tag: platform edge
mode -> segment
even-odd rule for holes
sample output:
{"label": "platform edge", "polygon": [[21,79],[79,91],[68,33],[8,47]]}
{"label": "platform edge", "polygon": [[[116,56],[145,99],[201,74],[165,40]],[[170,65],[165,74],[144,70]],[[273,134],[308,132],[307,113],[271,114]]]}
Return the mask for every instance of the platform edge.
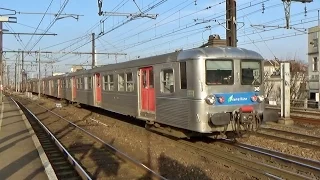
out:
{"label": "platform edge", "polygon": [[56,176],[55,172],[52,167],[50,162],[43,149],[39,141],[39,140],[35,134],[31,125],[28,121],[25,115],[17,103],[10,97],[10,98],[16,105],[19,110],[19,111],[26,126],[28,130],[31,137],[40,157],[42,163],[45,169],[45,171],[47,175],[49,180],[58,180],[57,176]]}

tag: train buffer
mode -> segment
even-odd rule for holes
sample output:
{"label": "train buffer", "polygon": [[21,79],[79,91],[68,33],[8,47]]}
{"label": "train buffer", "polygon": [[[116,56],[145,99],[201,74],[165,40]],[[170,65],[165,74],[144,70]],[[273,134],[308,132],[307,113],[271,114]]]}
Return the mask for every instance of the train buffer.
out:
{"label": "train buffer", "polygon": [[39,143],[38,139],[34,134],[30,125],[20,109],[11,98],[5,96],[2,103],[0,103],[0,179],[57,179],[52,168],[50,163],[45,155],[42,150],[41,144]]}

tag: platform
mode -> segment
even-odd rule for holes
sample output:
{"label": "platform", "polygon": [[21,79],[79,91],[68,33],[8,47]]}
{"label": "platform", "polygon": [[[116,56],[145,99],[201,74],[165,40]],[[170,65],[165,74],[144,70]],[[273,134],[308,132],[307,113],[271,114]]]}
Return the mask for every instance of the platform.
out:
{"label": "platform", "polygon": [[1,108],[0,117],[0,179],[10,179],[14,180],[23,179],[33,179],[38,180],[53,179],[57,179],[47,158],[42,148],[29,123],[26,119],[19,107],[8,97],[3,97],[3,103],[0,103]]}

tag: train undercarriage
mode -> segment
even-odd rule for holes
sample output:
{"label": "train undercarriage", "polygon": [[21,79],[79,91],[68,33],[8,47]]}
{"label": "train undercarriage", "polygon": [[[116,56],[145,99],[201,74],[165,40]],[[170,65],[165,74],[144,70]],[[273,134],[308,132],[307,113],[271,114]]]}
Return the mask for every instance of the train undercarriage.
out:
{"label": "train undercarriage", "polygon": [[157,123],[158,122],[148,121],[146,123],[145,128],[151,131],[159,133],[163,135],[171,136],[177,138],[187,138],[203,136],[209,136],[215,139],[226,139],[226,138],[230,139],[246,137],[258,130],[262,122],[262,115],[254,111],[251,108],[246,107],[238,109],[232,112],[230,117],[231,117],[229,124],[223,126],[217,127],[217,129],[213,128],[213,131],[210,133],[203,133],[192,131],[182,129],[170,126]]}

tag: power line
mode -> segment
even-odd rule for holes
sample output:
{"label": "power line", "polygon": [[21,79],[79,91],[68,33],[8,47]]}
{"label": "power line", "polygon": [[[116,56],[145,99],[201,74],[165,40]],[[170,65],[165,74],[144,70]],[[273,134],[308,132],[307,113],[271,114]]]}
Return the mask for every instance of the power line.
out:
{"label": "power line", "polygon": [[[269,41],[281,39],[285,38],[298,36],[305,35],[305,33],[294,33],[292,34],[288,34],[281,36],[276,36],[268,37],[264,39],[260,40],[262,39],[258,40],[253,40],[254,43],[258,43],[266,41]],[[252,43],[253,42],[244,42],[242,43],[238,44],[240,45],[244,45]]]}
{"label": "power line", "polygon": [[[52,4],[53,0],[51,0],[51,1],[46,10],[42,17],[35,30],[34,33],[35,34],[37,31],[45,16]],[[34,35],[32,35],[27,44],[26,47],[27,48],[29,44],[34,36]],[[46,31],[45,32],[46,34]]]}
{"label": "power line", "polygon": [[[87,35],[89,36],[90,35],[89,32],[94,30],[95,28],[99,26],[100,23],[108,18],[108,16],[104,17],[104,20],[101,19],[101,20],[87,30],[84,35],[80,36],[81,37],[87,36]],[[122,0],[117,6],[113,8],[112,12],[116,11],[125,5],[129,0],[128,0],[124,3],[122,3],[126,0]],[[80,39],[80,40],[76,42],[71,44],[64,48],[62,49],[66,49],[73,46],[73,45],[77,44],[83,40],[84,39]],[[119,5],[123,4],[122,5],[122,6]],[[118,7],[119,6],[121,7]]]}
{"label": "power line", "polygon": [[[106,32],[101,33],[93,39],[95,40],[102,37],[106,34],[107,34],[124,25],[128,23],[133,20],[135,20],[136,16],[134,16],[128,19],[129,20],[124,21],[116,26],[112,28]],[[151,6],[147,6],[149,7],[141,13],[145,13],[144,14],[156,7],[167,1],[168,0],[161,0],[161,1]],[[93,41],[91,40],[89,40],[89,41],[82,45],[72,50],[73,51],[74,51],[86,45],[91,42]],[[62,57],[59,58],[61,58],[65,56],[64,54]]]}
{"label": "power line", "polygon": [[[60,8],[57,14],[57,16],[55,16],[54,20],[51,21],[51,22],[45,31],[45,33],[53,26],[59,17],[62,12],[65,8],[69,1],[70,0],[65,0],[63,4]],[[41,36],[32,47],[30,50],[31,51],[32,51],[34,47],[38,44],[43,37],[44,36]]]}

